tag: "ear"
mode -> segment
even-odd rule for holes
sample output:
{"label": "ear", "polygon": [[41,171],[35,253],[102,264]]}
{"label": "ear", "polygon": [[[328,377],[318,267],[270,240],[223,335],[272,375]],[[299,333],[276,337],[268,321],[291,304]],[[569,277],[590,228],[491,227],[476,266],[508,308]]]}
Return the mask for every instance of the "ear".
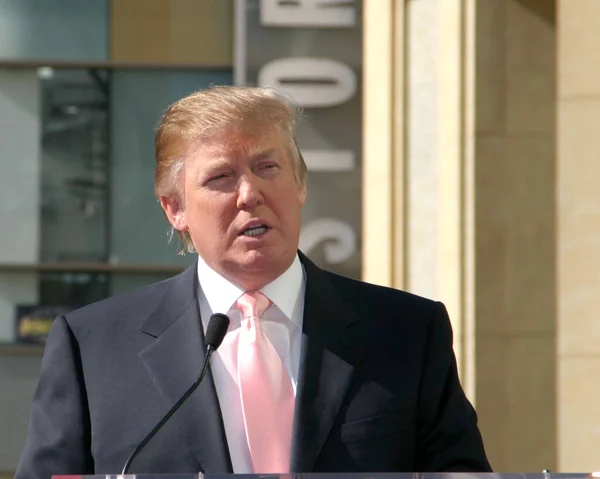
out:
{"label": "ear", "polygon": [[183,232],[188,228],[184,209],[177,198],[173,196],[161,196],[159,199],[164,212],[173,228],[178,231]]}
{"label": "ear", "polygon": [[307,197],[307,185],[306,180],[298,190],[298,196],[300,207],[303,207],[306,201]]}

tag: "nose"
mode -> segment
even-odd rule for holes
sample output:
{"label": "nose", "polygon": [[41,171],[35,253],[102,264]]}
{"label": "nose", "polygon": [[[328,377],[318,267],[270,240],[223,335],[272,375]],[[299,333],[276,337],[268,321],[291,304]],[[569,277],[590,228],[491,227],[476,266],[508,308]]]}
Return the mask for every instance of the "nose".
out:
{"label": "nose", "polygon": [[263,202],[263,197],[259,185],[259,180],[256,178],[249,175],[241,178],[238,189],[237,207],[240,209],[249,209],[255,207]]}

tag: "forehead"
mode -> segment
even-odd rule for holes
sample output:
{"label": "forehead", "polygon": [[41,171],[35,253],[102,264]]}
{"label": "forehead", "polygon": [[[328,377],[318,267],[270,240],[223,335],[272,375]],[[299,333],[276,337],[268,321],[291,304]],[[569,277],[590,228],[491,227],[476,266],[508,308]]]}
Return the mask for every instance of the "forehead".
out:
{"label": "forehead", "polygon": [[283,156],[287,156],[282,136],[277,131],[267,131],[260,134],[253,134],[242,131],[226,131],[205,140],[191,143],[189,159],[198,160],[207,162],[211,161],[232,161],[237,160],[250,159],[254,156],[270,151],[279,153]]}

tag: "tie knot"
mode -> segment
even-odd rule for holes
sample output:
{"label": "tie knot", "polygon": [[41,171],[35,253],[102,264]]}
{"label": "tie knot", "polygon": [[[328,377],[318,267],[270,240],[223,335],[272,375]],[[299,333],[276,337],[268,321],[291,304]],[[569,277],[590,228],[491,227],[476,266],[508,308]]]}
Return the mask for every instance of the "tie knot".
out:
{"label": "tie knot", "polygon": [[265,295],[259,292],[246,292],[237,300],[236,305],[242,312],[245,318],[253,317],[259,319],[272,303]]}

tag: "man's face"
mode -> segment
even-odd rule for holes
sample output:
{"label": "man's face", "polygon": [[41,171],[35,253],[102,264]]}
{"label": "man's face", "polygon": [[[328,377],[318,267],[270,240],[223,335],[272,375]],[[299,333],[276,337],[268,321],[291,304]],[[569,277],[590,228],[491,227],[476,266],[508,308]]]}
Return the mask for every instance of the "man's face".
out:
{"label": "man's face", "polygon": [[161,202],[173,226],[180,231],[187,230],[197,251],[207,264],[227,279],[247,289],[257,289],[274,280],[290,266],[297,252],[301,221],[301,210],[306,200],[306,187],[297,185],[291,160],[280,135],[273,132],[257,138],[240,133],[230,133],[210,142],[205,142],[200,146],[192,145],[187,156],[182,181],[183,204],[174,203],[172,199],[161,198]]}

